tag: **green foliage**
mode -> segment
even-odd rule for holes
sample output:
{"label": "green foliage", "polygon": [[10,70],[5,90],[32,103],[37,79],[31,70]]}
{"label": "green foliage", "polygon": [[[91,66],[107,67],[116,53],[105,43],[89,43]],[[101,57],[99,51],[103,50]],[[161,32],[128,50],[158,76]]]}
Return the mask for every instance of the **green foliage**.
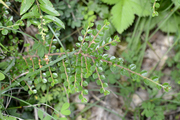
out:
{"label": "green foliage", "polygon": [[[103,0],[103,2],[112,5],[111,12],[108,10],[111,7],[97,0],[93,1],[90,0],[88,3],[75,0],[70,1],[66,0],[61,1],[55,0],[55,3],[52,3],[48,0],[15,0],[21,2],[20,13],[22,19],[15,22],[11,22],[15,20],[9,13],[8,9],[0,5],[2,9],[0,16],[0,28],[2,37],[0,39],[1,44],[0,45],[3,49],[3,54],[0,56],[2,60],[6,57],[12,57],[11,60],[5,60],[5,62],[0,63],[0,67],[3,72],[0,72],[0,85],[3,91],[0,91],[0,95],[5,93],[15,87],[22,87],[26,93],[32,99],[26,98],[28,102],[44,104],[44,103],[49,104],[55,108],[52,110],[50,115],[38,109],[38,118],[48,120],[52,118],[63,120],[67,120],[67,116],[71,115],[70,103],[67,103],[68,99],[71,94],[78,93],[81,102],[88,102],[85,96],[89,94],[88,88],[89,80],[95,81],[99,88],[99,93],[106,95],[110,95],[109,84],[119,83],[120,94],[125,98],[135,91],[136,87],[142,87],[140,80],[141,80],[153,90],[163,88],[167,93],[171,88],[168,83],[159,84],[159,77],[153,76],[151,79],[146,77],[148,73],[144,70],[139,73],[136,72],[139,71],[138,65],[132,64],[137,59],[137,55],[134,59],[128,58],[132,63],[128,65],[124,64],[123,58],[118,58],[114,56],[110,56],[104,52],[110,49],[110,45],[114,46],[118,46],[120,41],[118,34],[114,34],[116,29],[120,34],[131,25],[135,19],[135,15],[142,17],[151,15],[151,5],[149,1],[120,0]],[[26,26],[35,25],[40,32],[33,37],[29,36],[35,41],[33,46],[27,52],[19,49],[21,46],[25,47],[30,47],[30,44],[24,42],[17,37],[17,32],[27,35],[24,33],[19,31],[24,24],[24,20],[28,20]],[[176,32],[179,24],[177,20],[179,18],[175,13],[173,18],[168,19],[165,23],[171,26],[161,26],[157,21],[165,17],[165,13],[159,11],[159,16],[152,19],[153,26],[158,25],[162,31]],[[153,119],[164,119],[164,116],[156,113],[161,113],[163,109],[154,103],[148,102],[144,102],[142,105],[142,114]],[[59,38],[63,38],[67,34],[72,33],[72,29],[83,26],[82,30],[78,29],[77,30],[79,34],[78,37],[76,35],[67,40],[74,42],[74,44],[68,49],[68,44],[63,44]],[[155,3],[153,7],[153,16],[157,16],[157,10],[162,9],[158,3]],[[118,81],[124,75],[129,78],[126,82],[118,83]],[[28,118],[27,112],[33,112],[27,108],[21,117]],[[13,109],[12,111],[8,112],[12,115],[21,116],[17,113],[16,115],[17,109]],[[0,110],[4,111],[3,101],[0,101]],[[110,18],[112,24],[106,20],[100,20]],[[131,54],[126,54],[127,57],[131,57]],[[144,29],[148,26],[141,25]],[[67,29],[63,31],[60,31],[61,28]],[[173,22],[178,25],[174,27]],[[110,12],[113,16],[110,17]],[[3,75],[7,75],[7,78]]]}
{"label": "green foliage", "polygon": [[110,18],[112,23],[118,32],[121,33],[131,25],[132,25],[133,22],[135,17],[135,14],[139,16],[147,16],[151,14],[151,9],[150,11],[151,5],[150,7],[150,2],[148,1],[136,0],[138,1],[130,0],[122,0],[120,1],[116,0],[106,1],[108,0],[104,0],[102,1],[108,4],[116,4],[112,7],[111,11],[112,17]]}
{"label": "green foliage", "polygon": [[145,102],[142,104],[142,108],[144,109],[142,113],[141,114],[146,116],[147,117],[151,117],[152,120],[163,120],[164,119],[164,115],[160,113],[163,113],[163,111],[162,107],[158,106],[155,106],[155,104],[150,102]]}

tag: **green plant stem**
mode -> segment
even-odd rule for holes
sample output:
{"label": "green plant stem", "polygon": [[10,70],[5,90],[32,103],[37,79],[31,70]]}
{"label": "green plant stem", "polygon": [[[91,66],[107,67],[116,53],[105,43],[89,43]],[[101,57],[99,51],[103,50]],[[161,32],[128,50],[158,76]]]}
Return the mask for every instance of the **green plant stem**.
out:
{"label": "green plant stem", "polygon": [[0,42],[0,46],[6,50],[7,52],[8,50],[3,46]]}

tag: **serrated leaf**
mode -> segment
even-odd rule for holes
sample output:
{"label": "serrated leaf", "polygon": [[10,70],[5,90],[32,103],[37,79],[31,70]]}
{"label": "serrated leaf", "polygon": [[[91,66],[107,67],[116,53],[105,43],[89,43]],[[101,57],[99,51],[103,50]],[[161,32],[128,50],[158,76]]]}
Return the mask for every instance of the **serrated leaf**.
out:
{"label": "serrated leaf", "polygon": [[[177,32],[179,28],[178,25],[180,25],[179,18],[180,20],[180,17],[174,14],[168,19],[167,20],[160,28],[160,30],[162,30],[164,32],[168,32],[173,33]],[[156,19],[157,21],[160,20],[158,21],[163,20],[165,19],[167,14],[163,13],[160,13]],[[159,25],[162,23],[157,24]]]}
{"label": "serrated leaf", "polygon": [[119,33],[121,33],[126,29],[133,23],[134,19],[134,13],[130,5],[131,3],[129,5],[129,2],[128,4],[129,0],[120,0],[120,2],[119,2],[115,5],[113,7],[111,11],[112,17],[110,18],[114,26]]}
{"label": "serrated leaf", "polygon": [[47,20],[51,20],[57,25],[60,27],[64,28],[65,29],[64,23],[58,18],[54,16],[50,15],[46,15],[42,17]]}
{"label": "serrated leaf", "polygon": [[20,13],[20,15],[24,14],[33,4],[35,0],[23,0],[21,4]]}
{"label": "serrated leaf", "polygon": [[58,16],[61,15],[57,12],[59,11],[57,11],[52,7],[54,6],[50,6],[47,4],[40,4],[40,7],[42,11],[52,16]]}
{"label": "serrated leaf", "polygon": [[[119,0],[119,2],[116,1],[115,3],[116,3],[111,10],[112,17],[110,18],[114,26],[119,33],[121,33],[130,26],[133,22],[135,17],[134,14],[136,14],[140,16],[145,16],[150,15],[151,11],[150,10],[151,7],[149,1],[145,1],[143,1],[143,4],[141,0]],[[148,3],[146,4],[145,2],[146,2]]]}

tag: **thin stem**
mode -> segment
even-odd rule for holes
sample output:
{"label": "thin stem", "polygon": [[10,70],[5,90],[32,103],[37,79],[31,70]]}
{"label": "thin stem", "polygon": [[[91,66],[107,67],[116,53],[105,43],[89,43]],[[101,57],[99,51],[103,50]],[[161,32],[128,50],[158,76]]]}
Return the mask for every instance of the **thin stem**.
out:
{"label": "thin stem", "polygon": [[106,23],[98,32],[94,37],[92,41],[90,43],[88,47],[89,48],[90,47],[93,42],[94,44],[94,41],[99,34],[104,28],[106,25]]}
{"label": "thin stem", "polygon": [[68,75],[66,70],[66,66],[65,65],[64,60],[61,61],[63,61],[63,65],[64,67],[67,80],[68,84],[68,89],[70,89],[70,85]]}
{"label": "thin stem", "polygon": [[[98,73],[97,67],[95,67],[97,75],[98,75],[98,78],[100,82],[104,92],[105,92],[105,90],[103,86],[103,83],[100,77],[99,72]],[[95,65],[95,62],[92,56],[91,58],[92,60]]]}

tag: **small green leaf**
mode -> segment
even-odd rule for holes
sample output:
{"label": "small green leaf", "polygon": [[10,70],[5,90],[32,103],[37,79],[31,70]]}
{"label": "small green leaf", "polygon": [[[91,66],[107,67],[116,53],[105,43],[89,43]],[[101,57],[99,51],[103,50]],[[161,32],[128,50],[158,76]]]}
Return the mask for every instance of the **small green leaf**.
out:
{"label": "small green leaf", "polygon": [[88,29],[87,33],[90,33],[88,34],[92,33],[92,29]]}
{"label": "small green leaf", "polygon": [[82,45],[80,43],[76,43],[76,46],[79,47]]}
{"label": "small green leaf", "polygon": [[106,78],[105,75],[101,75],[100,78],[100,79],[104,80]]}
{"label": "small green leaf", "polygon": [[61,110],[62,111],[63,111],[69,108],[70,104],[67,102],[63,104]]}
{"label": "small green leaf", "polygon": [[109,26],[105,26],[104,29],[104,30],[108,30],[109,28]]}
{"label": "small green leaf", "polygon": [[111,39],[113,38],[110,37],[106,38],[105,42],[108,43],[109,43],[113,40]]}
{"label": "small green leaf", "polygon": [[90,73],[86,73],[84,76],[85,78],[89,78],[89,77],[91,74]]}
{"label": "small green leaf", "polygon": [[8,34],[8,30],[6,29],[4,29],[0,32],[4,35],[7,35]]}
{"label": "small green leaf", "polygon": [[101,25],[99,23],[97,26],[98,31],[99,30],[101,29]]}
{"label": "small green leaf", "polygon": [[58,18],[54,16],[50,15],[46,15],[42,17],[47,20],[51,20],[57,25],[60,27],[64,28],[65,30],[65,26],[63,22]]}
{"label": "small green leaf", "polygon": [[21,5],[20,11],[20,15],[24,14],[33,4],[35,0],[22,0]]}
{"label": "small green leaf", "polygon": [[80,101],[82,98],[83,100],[83,95],[81,93],[79,96]]}
{"label": "small green leaf", "polygon": [[97,33],[98,32],[94,29],[93,28],[92,34],[95,36]]}
{"label": "small green leaf", "polygon": [[166,87],[163,89],[167,92],[171,89],[171,85],[170,87],[169,83],[163,83],[163,87]]}
{"label": "small green leaf", "polygon": [[117,46],[117,43],[115,41],[110,44],[113,46]]}
{"label": "small green leaf", "polygon": [[70,115],[71,113],[71,111],[69,110],[65,110],[60,112],[64,115]]}
{"label": "small green leaf", "polygon": [[156,8],[159,8],[160,6],[159,2],[158,4],[157,2],[155,5]]}
{"label": "small green leaf", "polygon": [[158,82],[159,78],[157,76],[153,76],[152,79],[154,82]]}
{"label": "small green leaf", "polygon": [[146,85],[149,85],[149,81],[145,79],[144,82]]}
{"label": "small green leaf", "polygon": [[87,81],[83,81],[83,86],[88,86],[88,82]]}
{"label": "small green leaf", "polygon": [[101,84],[100,80],[98,80],[96,81],[97,85],[101,85]]}
{"label": "small green leaf", "polygon": [[99,73],[103,71],[103,68],[102,67],[98,67],[98,69],[97,69]]}
{"label": "small green leaf", "polygon": [[103,54],[102,59],[106,60],[109,55],[107,54]]}
{"label": "small green leaf", "polygon": [[93,76],[94,79],[97,79],[98,78],[98,74],[96,73],[94,73]]}
{"label": "small green leaf", "polygon": [[78,39],[81,43],[83,41],[83,37],[81,36],[79,36]]}
{"label": "small green leaf", "polygon": [[100,88],[100,93],[104,93],[104,88]]}
{"label": "small green leaf", "polygon": [[115,56],[111,56],[110,59],[112,61],[116,60],[116,57]]}
{"label": "small green leaf", "polygon": [[86,98],[82,98],[81,101],[81,102],[86,103],[87,103],[87,99]]}
{"label": "small green leaf", "polygon": [[42,79],[43,84],[44,83],[47,83],[47,79],[43,78],[45,79]]}
{"label": "small green leaf", "polygon": [[103,87],[108,87],[108,84],[107,83],[103,83]]}
{"label": "small green leaf", "polygon": [[83,92],[84,95],[87,95],[88,94],[88,90],[86,89],[84,89]]}
{"label": "small green leaf", "polygon": [[5,78],[4,74],[0,72],[0,81],[5,79]]}
{"label": "small green leaf", "polygon": [[145,77],[145,75],[146,77],[148,73],[146,72],[148,71],[143,70],[140,72],[141,75]]}
{"label": "small green leaf", "polygon": [[110,94],[110,91],[109,90],[105,90],[104,94],[105,96]]}
{"label": "small green leaf", "polygon": [[128,67],[132,70],[135,70],[136,69],[136,65],[134,64],[132,64]]}
{"label": "small green leaf", "polygon": [[119,65],[123,64],[124,60],[123,58],[118,58],[117,64],[121,64]]}
{"label": "small green leaf", "polygon": [[54,73],[52,74],[53,78],[57,78],[58,76],[58,74],[56,73]]}
{"label": "small green leaf", "polygon": [[158,85],[156,85],[157,89],[161,90],[162,87]]}
{"label": "small green leaf", "polygon": [[85,33],[85,30],[82,30],[81,33],[83,35],[85,35],[86,31]]}
{"label": "small green leaf", "polygon": [[91,71],[95,71],[96,67],[94,65],[90,67]]}

